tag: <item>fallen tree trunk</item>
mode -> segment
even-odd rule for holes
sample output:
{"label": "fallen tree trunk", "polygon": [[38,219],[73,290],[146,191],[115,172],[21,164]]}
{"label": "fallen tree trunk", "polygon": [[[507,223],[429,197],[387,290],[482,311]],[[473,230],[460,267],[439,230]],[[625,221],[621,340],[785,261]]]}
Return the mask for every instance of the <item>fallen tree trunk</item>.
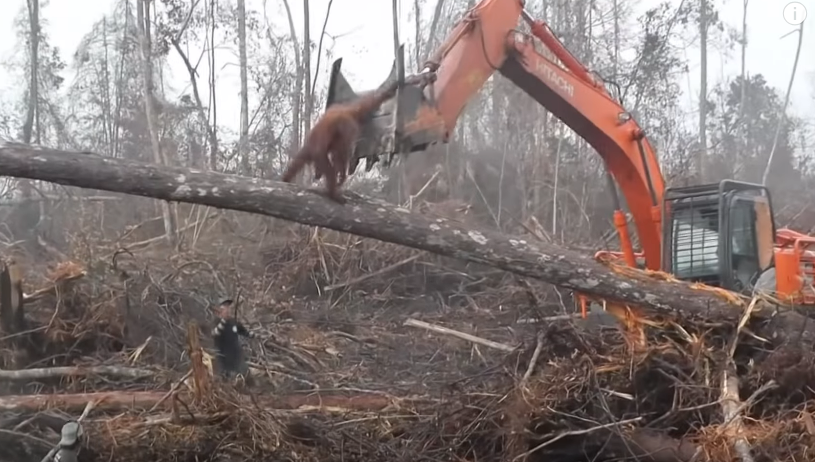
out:
{"label": "fallen tree trunk", "polygon": [[[110,411],[126,409],[151,409],[157,404],[166,409],[170,409],[173,401],[165,399],[167,392],[141,391],[112,391],[105,392],[66,394],[10,395],[0,397],[0,411],[33,412],[49,408],[58,408],[64,412],[81,412],[88,403],[94,402],[94,409]],[[277,395],[260,395],[254,398],[263,408],[280,410],[315,409],[327,411],[335,410],[380,411],[392,405],[430,403],[430,399],[419,397],[397,397],[379,393],[354,392],[350,394],[338,392],[324,393],[313,391],[308,393],[297,393]]]}
{"label": "fallen tree trunk", "polygon": [[41,380],[45,379],[62,378],[95,375],[102,375],[119,377],[133,379],[147,378],[155,375],[155,371],[116,366],[107,366],[73,367],[67,367],[37,368],[32,369],[10,370],[0,370],[0,380],[18,381]]}
{"label": "fallen tree trunk", "polygon": [[[402,245],[497,268],[598,297],[660,311],[666,314],[705,316],[736,322],[742,313],[737,303],[714,292],[693,287],[686,283],[651,277],[640,271],[636,278],[616,272],[586,255],[556,246],[491,232],[469,229],[453,221],[419,215],[385,202],[345,192],[349,202],[341,207],[321,196],[294,185],[224,174],[148,164],[103,157],[93,154],[64,151],[0,141],[0,172],[9,176],[47,181],[65,185],[116,192],[173,201],[192,203],[265,215],[308,225],[317,226]],[[775,324],[762,333],[776,341],[791,339],[809,346],[815,342],[815,328],[806,323],[806,318],[792,311],[786,310],[773,317]],[[753,317],[767,319],[767,313],[775,310],[754,311]]]}

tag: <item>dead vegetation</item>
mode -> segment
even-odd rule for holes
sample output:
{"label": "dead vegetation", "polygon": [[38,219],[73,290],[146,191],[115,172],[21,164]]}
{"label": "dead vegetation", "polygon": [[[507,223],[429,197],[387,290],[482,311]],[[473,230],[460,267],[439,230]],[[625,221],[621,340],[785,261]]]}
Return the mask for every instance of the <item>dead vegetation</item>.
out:
{"label": "dead vegetation", "polygon": [[[648,347],[638,347],[617,328],[575,318],[569,295],[530,285],[507,274],[369,240],[264,220],[248,232],[223,216],[213,223],[233,236],[213,232],[195,241],[193,230],[185,234],[188,251],[167,252],[162,241],[132,244],[137,237],[93,243],[70,237],[70,260],[56,262],[50,272],[29,261],[25,288],[30,295],[25,311],[32,328],[23,347],[4,337],[0,431],[0,460],[32,460],[42,457],[55,442],[62,423],[87,411],[83,421],[88,436],[82,461],[283,460],[348,460],[611,461],[631,459],[663,461],[808,460],[815,441],[812,353],[786,348],[782,358],[746,328],[710,319],[680,319],[647,329]],[[226,294],[238,297],[241,320],[261,338],[247,344],[258,385],[248,389],[212,378],[208,327],[213,321],[209,303]],[[10,359],[25,351],[25,368],[13,368]]]}

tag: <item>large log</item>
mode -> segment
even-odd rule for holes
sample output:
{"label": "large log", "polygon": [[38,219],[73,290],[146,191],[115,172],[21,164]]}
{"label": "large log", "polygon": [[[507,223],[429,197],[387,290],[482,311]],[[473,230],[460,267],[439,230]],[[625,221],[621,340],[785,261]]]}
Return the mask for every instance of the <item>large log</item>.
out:
{"label": "large log", "polygon": [[[12,412],[20,415],[4,418],[0,424],[0,430],[24,421],[41,426],[48,426],[58,430],[67,420],[44,411],[56,407],[63,413],[80,413],[92,402],[94,410],[108,412],[158,410],[158,413],[141,413],[133,420],[124,420],[130,425],[119,425],[105,429],[110,437],[115,437],[118,430],[131,430],[136,426],[140,427],[171,424],[190,424],[199,425],[219,420],[225,415],[224,411],[193,415],[186,412],[174,417],[167,412],[172,410],[172,400],[163,400],[166,392],[124,391],[52,395],[21,395],[0,397],[0,411]],[[267,411],[276,411],[276,417],[281,418],[281,411],[287,411],[346,415],[350,412],[377,413],[387,420],[387,411],[420,407],[426,409],[443,404],[435,400],[421,397],[398,397],[377,393],[358,392],[354,393],[323,393],[315,392],[272,396],[261,394],[254,397],[250,403],[246,398],[229,404],[237,404],[246,410],[256,410],[258,406]],[[624,434],[619,432],[597,436],[597,447],[619,448],[619,452],[630,451],[643,460],[672,462],[692,460],[698,446],[689,439],[674,439],[656,430],[634,429]],[[591,429],[566,432],[549,441],[552,442],[570,434],[574,436],[587,435],[598,430],[616,427],[619,423],[602,425]],[[588,440],[577,440],[573,451],[585,451]],[[133,439],[123,438],[124,444],[117,447],[125,452],[133,443]],[[555,454],[570,452],[571,445],[556,449]],[[108,419],[95,419],[98,424],[105,425]],[[100,440],[96,438],[89,444],[93,448]],[[299,419],[288,423],[305,422]],[[185,395],[184,402],[189,401]]]}
{"label": "large log", "polygon": [[[47,181],[64,185],[109,191],[179,202],[194,203],[264,215],[313,226],[317,226],[402,245],[497,268],[605,299],[671,314],[714,317],[736,323],[743,311],[739,304],[716,293],[677,281],[667,281],[640,273],[639,277],[619,273],[583,254],[556,246],[492,232],[470,229],[451,220],[423,216],[385,202],[346,192],[347,204],[338,205],[315,193],[294,185],[225,174],[147,164],[104,157],[89,153],[72,152],[0,141],[0,172],[9,176]],[[790,338],[811,346],[815,340],[815,328],[805,322],[806,318],[792,311],[785,310],[775,315],[772,328],[761,332],[777,341]],[[775,309],[757,309],[753,317],[769,316]]]}
{"label": "large log", "polygon": [[[13,412],[33,412],[51,408],[58,408],[64,412],[81,412],[90,402],[94,402],[94,408],[108,411],[127,409],[150,409],[157,405],[166,409],[171,407],[172,400],[165,399],[168,392],[158,391],[110,391],[89,393],[63,394],[16,395],[0,396],[0,411]],[[307,393],[276,394],[255,396],[255,400],[266,409],[291,410],[307,408],[312,409],[341,409],[361,411],[380,411],[390,406],[401,403],[412,404],[433,403],[426,397],[397,397],[380,393],[352,392],[354,393],[312,391]]]}
{"label": "large log", "polygon": [[155,372],[150,370],[116,366],[96,366],[84,367],[70,366],[68,367],[38,368],[15,370],[0,370],[0,380],[5,381],[28,381],[61,378],[95,375],[102,375],[119,377],[133,379],[139,379],[154,376]]}

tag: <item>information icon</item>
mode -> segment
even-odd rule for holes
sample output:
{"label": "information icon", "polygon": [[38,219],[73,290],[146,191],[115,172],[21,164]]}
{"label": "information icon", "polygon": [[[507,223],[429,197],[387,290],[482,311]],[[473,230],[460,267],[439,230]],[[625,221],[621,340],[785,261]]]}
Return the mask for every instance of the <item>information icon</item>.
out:
{"label": "information icon", "polygon": [[807,11],[804,5],[799,2],[791,2],[785,6],[783,12],[783,16],[786,22],[792,25],[799,25],[803,23],[807,16]]}

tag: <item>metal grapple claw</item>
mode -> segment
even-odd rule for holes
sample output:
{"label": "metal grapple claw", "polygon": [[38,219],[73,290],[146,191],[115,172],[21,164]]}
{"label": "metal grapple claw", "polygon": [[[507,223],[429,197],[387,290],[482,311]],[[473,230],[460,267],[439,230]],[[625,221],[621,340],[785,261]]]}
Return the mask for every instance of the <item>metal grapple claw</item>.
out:
{"label": "metal grapple claw", "polygon": [[[424,149],[430,144],[444,139],[443,123],[432,102],[425,95],[425,89],[433,80],[433,74],[420,74],[403,78],[395,97],[387,101],[362,123],[360,136],[355,146],[354,157],[350,160],[349,173],[354,173],[361,159],[366,159],[366,171],[370,171],[376,163],[383,159],[383,165],[389,166],[395,155],[408,153]],[[349,102],[359,98],[360,94],[353,89],[341,71],[342,57],[332,63],[326,106]],[[400,78],[396,59],[395,59],[390,74],[377,89],[381,89]],[[400,56],[403,55],[403,47],[399,47]]]}

